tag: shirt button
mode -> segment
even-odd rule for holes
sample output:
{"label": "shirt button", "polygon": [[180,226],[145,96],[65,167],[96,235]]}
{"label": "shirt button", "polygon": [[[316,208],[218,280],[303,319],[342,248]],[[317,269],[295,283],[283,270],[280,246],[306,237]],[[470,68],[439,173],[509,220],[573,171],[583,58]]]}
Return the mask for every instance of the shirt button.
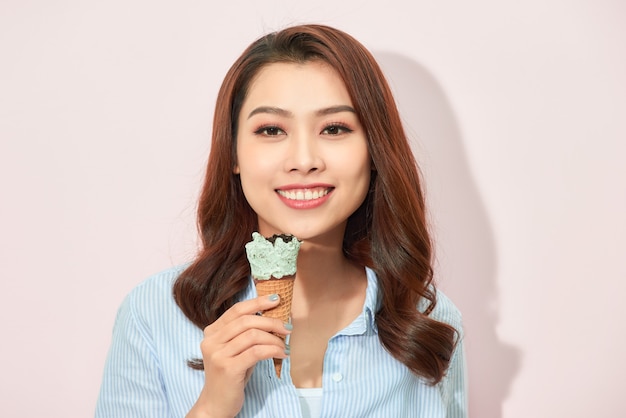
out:
{"label": "shirt button", "polygon": [[340,373],[334,373],[332,376],[332,380],[335,382],[340,382],[343,378],[342,374]]}

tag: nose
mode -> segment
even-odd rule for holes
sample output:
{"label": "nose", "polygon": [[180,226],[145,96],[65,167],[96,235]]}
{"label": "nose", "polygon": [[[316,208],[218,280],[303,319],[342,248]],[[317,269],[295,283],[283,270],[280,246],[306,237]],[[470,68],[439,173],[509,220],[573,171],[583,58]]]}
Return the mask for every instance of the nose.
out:
{"label": "nose", "polygon": [[285,170],[292,172],[300,172],[305,174],[325,169],[324,159],[321,154],[321,150],[318,142],[314,135],[302,134],[294,135],[290,138],[287,157],[285,160]]}

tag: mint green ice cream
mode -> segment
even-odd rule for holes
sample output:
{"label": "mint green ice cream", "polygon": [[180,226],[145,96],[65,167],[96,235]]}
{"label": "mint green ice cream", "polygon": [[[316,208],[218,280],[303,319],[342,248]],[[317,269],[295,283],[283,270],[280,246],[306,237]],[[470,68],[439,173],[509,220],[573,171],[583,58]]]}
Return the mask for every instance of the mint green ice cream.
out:
{"label": "mint green ice cream", "polygon": [[245,245],[246,252],[251,269],[251,273],[255,280],[267,280],[272,277],[279,278],[286,276],[294,275],[296,271],[297,256],[302,242],[293,236],[279,235],[272,236],[273,243],[257,232],[253,232],[252,236],[253,240]]}

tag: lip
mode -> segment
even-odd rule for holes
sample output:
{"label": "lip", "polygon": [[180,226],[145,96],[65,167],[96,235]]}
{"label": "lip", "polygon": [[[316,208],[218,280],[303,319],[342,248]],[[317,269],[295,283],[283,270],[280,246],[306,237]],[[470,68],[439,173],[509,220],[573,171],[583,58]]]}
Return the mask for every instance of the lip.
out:
{"label": "lip", "polygon": [[285,185],[275,189],[276,194],[286,206],[295,209],[311,209],[316,208],[322,205],[327,201],[334,190],[334,186],[328,184],[317,183],[313,184],[295,184]]}

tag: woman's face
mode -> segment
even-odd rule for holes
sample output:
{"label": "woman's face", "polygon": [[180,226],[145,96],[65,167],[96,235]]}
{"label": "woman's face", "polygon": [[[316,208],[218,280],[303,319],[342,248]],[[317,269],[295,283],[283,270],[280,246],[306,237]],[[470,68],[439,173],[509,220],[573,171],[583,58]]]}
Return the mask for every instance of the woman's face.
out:
{"label": "woman's face", "polygon": [[267,237],[275,233],[290,233],[304,240],[342,240],[348,218],[364,201],[370,183],[370,159],[365,133],[354,110],[344,83],[335,71],[325,63],[314,61],[303,64],[281,63],[270,64],[262,68],[252,82],[238,118],[237,150],[237,163],[234,172],[239,174],[245,197],[258,217],[259,232]]}

